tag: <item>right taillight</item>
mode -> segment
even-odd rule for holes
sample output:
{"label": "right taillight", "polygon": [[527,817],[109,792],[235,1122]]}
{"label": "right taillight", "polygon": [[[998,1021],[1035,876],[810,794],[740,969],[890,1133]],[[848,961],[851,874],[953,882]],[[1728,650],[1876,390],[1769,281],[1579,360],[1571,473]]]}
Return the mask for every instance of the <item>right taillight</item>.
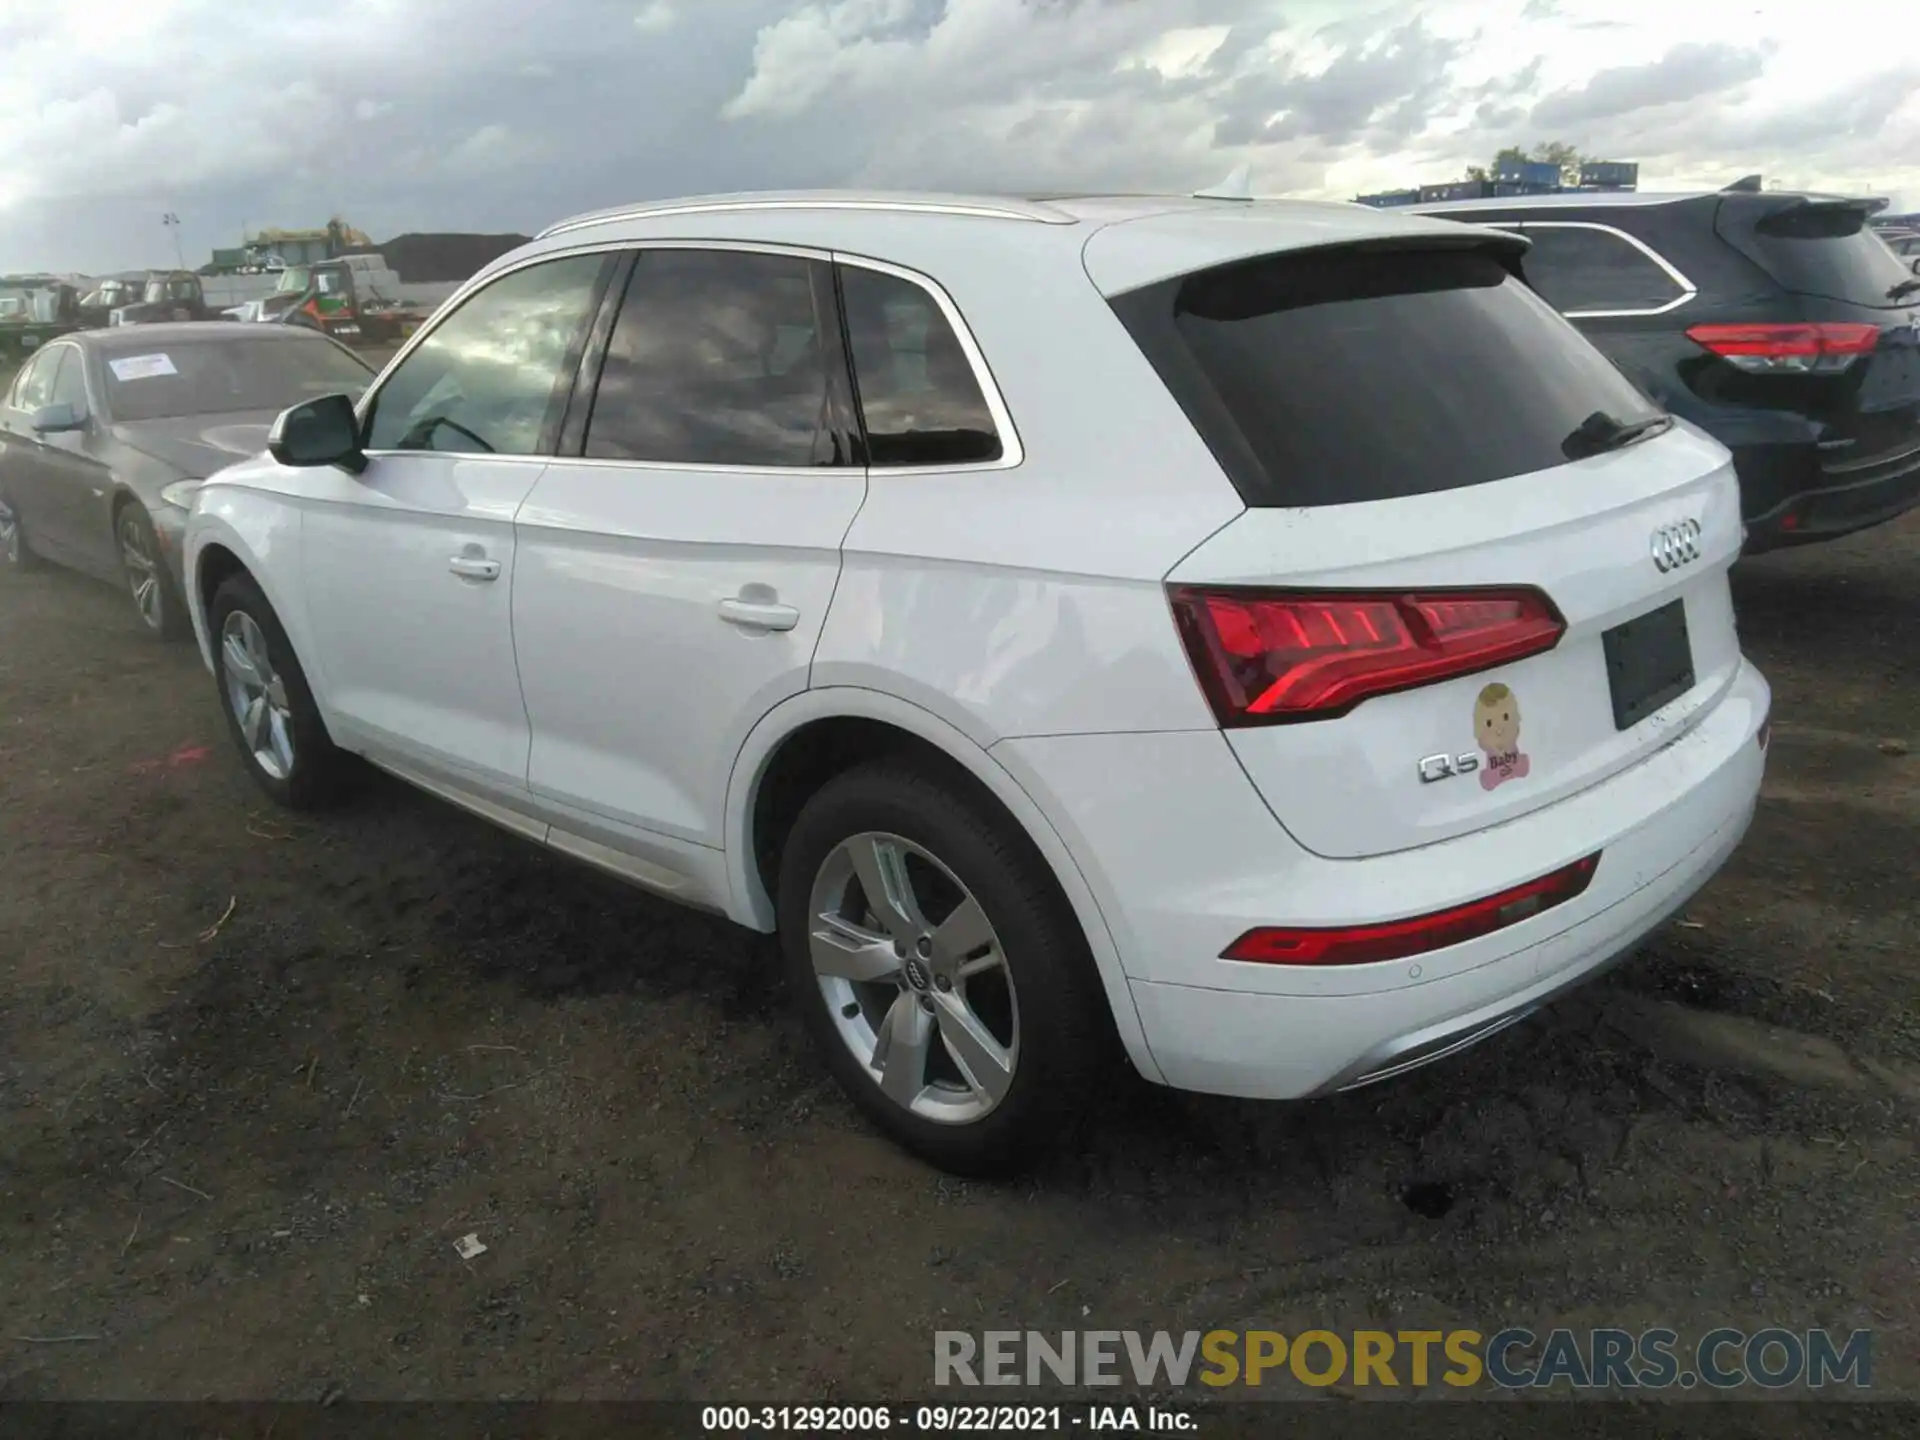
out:
{"label": "right taillight", "polygon": [[1861,356],[1873,352],[1879,340],[1879,327],[1871,323],[1838,323],[1746,324],[1702,324],[1686,331],[1688,339],[1747,373],[1812,374],[1843,372]]}
{"label": "right taillight", "polygon": [[1221,726],[1236,727],[1327,719],[1346,713],[1368,698],[1468,675],[1553,649],[1564,632],[1564,621],[1546,594],[1531,588],[1398,592],[1303,592],[1177,585],[1168,588],[1175,617],[1198,679]]}

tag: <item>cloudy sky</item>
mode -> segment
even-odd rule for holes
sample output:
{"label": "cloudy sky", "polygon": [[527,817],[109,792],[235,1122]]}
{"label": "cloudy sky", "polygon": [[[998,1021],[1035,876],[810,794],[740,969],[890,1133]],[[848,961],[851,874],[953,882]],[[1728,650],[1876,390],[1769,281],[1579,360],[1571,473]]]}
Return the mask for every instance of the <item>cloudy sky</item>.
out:
{"label": "cloudy sky", "polygon": [[1641,161],[1644,188],[1725,182],[1756,170],[1784,184],[1890,193],[1902,209],[1920,207],[1920,11],[1900,0],[877,0],[0,0],[0,267],[93,271],[173,261],[162,213],[177,212],[189,264],[253,226],[316,226],[335,213],[379,239],[412,229],[530,231],[563,214],[632,199],[746,188],[859,184],[902,188],[1194,190],[1250,163],[1258,192],[1328,198],[1456,176],[1503,145],[1564,139],[1592,156]]}

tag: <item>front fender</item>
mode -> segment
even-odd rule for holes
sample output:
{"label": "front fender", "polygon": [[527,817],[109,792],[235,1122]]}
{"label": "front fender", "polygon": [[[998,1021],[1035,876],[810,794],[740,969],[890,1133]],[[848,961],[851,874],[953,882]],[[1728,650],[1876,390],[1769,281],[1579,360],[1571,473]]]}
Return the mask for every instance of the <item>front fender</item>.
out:
{"label": "front fender", "polygon": [[1152,1083],[1166,1083],[1147,1046],[1138,1013],[1110,929],[1076,858],[1044,812],[1007,769],[976,741],[929,710],[884,692],[851,686],[831,686],[805,691],[775,706],[749,734],[737,757],[727,786],[723,834],[731,919],[765,933],[776,929],[775,907],[756,870],[751,832],[753,809],[762,777],[783,742],[807,724],[822,719],[859,718],[889,724],[933,745],[983,783],[1017,821],[1044,857],[1075,913],[1095,962],[1121,1040],[1135,1068]]}
{"label": "front fender", "polygon": [[183,547],[183,570],[188,610],[205,665],[215,669],[213,637],[205,610],[202,578],[207,552],[216,546],[229,552],[259,585],[292,644],[322,717],[331,723],[321,659],[312,641],[301,582],[301,510],[280,496],[240,484],[207,484],[196,496]]}

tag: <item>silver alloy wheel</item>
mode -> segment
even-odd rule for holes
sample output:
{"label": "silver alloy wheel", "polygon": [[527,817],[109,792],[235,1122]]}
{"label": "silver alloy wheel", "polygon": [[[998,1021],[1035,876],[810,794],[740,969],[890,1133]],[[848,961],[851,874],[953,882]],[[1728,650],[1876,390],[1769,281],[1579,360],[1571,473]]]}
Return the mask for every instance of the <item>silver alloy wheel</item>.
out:
{"label": "silver alloy wheel", "polygon": [[152,553],[145,529],[140,523],[137,512],[130,507],[123,514],[120,523],[120,537],[124,566],[130,588],[141,617],[151,630],[160,631],[165,623],[163,594],[159,558]]}
{"label": "silver alloy wheel", "polygon": [[924,848],[896,835],[866,831],[841,842],[822,863],[811,891],[809,950],[817,981],[839,1035],[883,1094],[918,1117],[950,1125],[977,1122],[998,1107],[1008,1093],[1019,1058],[1019,1012],[1013,984],[998,937],[980,904],[950,870]]}
{"label": "silver alloy wheel", "polygon": [[8,502],[0,498],[0,553],[4,553],[8,563],[17,565],[22,558],[22,536],[16,515]]}
{"label": "silver alloy wheel", "polygon": [[231,611],[223,625],[220,644],[222,669],[228,703],[255,762],[273,779],[286,780],[294,766],[291,711],[283,678],[277,674],[270,659],[266,637],[252,617],[241,610]]}

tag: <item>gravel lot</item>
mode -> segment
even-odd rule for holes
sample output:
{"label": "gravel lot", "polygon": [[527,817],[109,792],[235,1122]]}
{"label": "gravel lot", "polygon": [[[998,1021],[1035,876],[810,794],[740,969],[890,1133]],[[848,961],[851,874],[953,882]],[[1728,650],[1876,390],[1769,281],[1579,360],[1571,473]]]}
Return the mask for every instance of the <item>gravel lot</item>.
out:
{"label": "gravel lot", "polygon": [[[930,1172],[870,1134],[824,1080],[784,1007],[763,941],[619,887],[389,782],[321,821],[272,814],[228,753],[211,683],[191,649],[147,642],[122,594],[59,571],[0,580],[0,1375],[0,1398],[873,1397],[925,1392],[934,1328],[1623,1326],[1874,1327],[1876,1389],[1920,1396],[1919,982],[1915,979],[1920,611],[1920,515],[1860,538],[1749,562],[1735,576],[1744,639],[1777,688],[1774,760],[1759,820],[1736,862],[1636,964],[1461,1058],[1356,1096],[1289,1108],[1191,1098],[1120,1082],[1087,1139],[1017,1185],[964,1184]],[[472,1231],[490,1248],[463,1262],[453,1242]]]}

